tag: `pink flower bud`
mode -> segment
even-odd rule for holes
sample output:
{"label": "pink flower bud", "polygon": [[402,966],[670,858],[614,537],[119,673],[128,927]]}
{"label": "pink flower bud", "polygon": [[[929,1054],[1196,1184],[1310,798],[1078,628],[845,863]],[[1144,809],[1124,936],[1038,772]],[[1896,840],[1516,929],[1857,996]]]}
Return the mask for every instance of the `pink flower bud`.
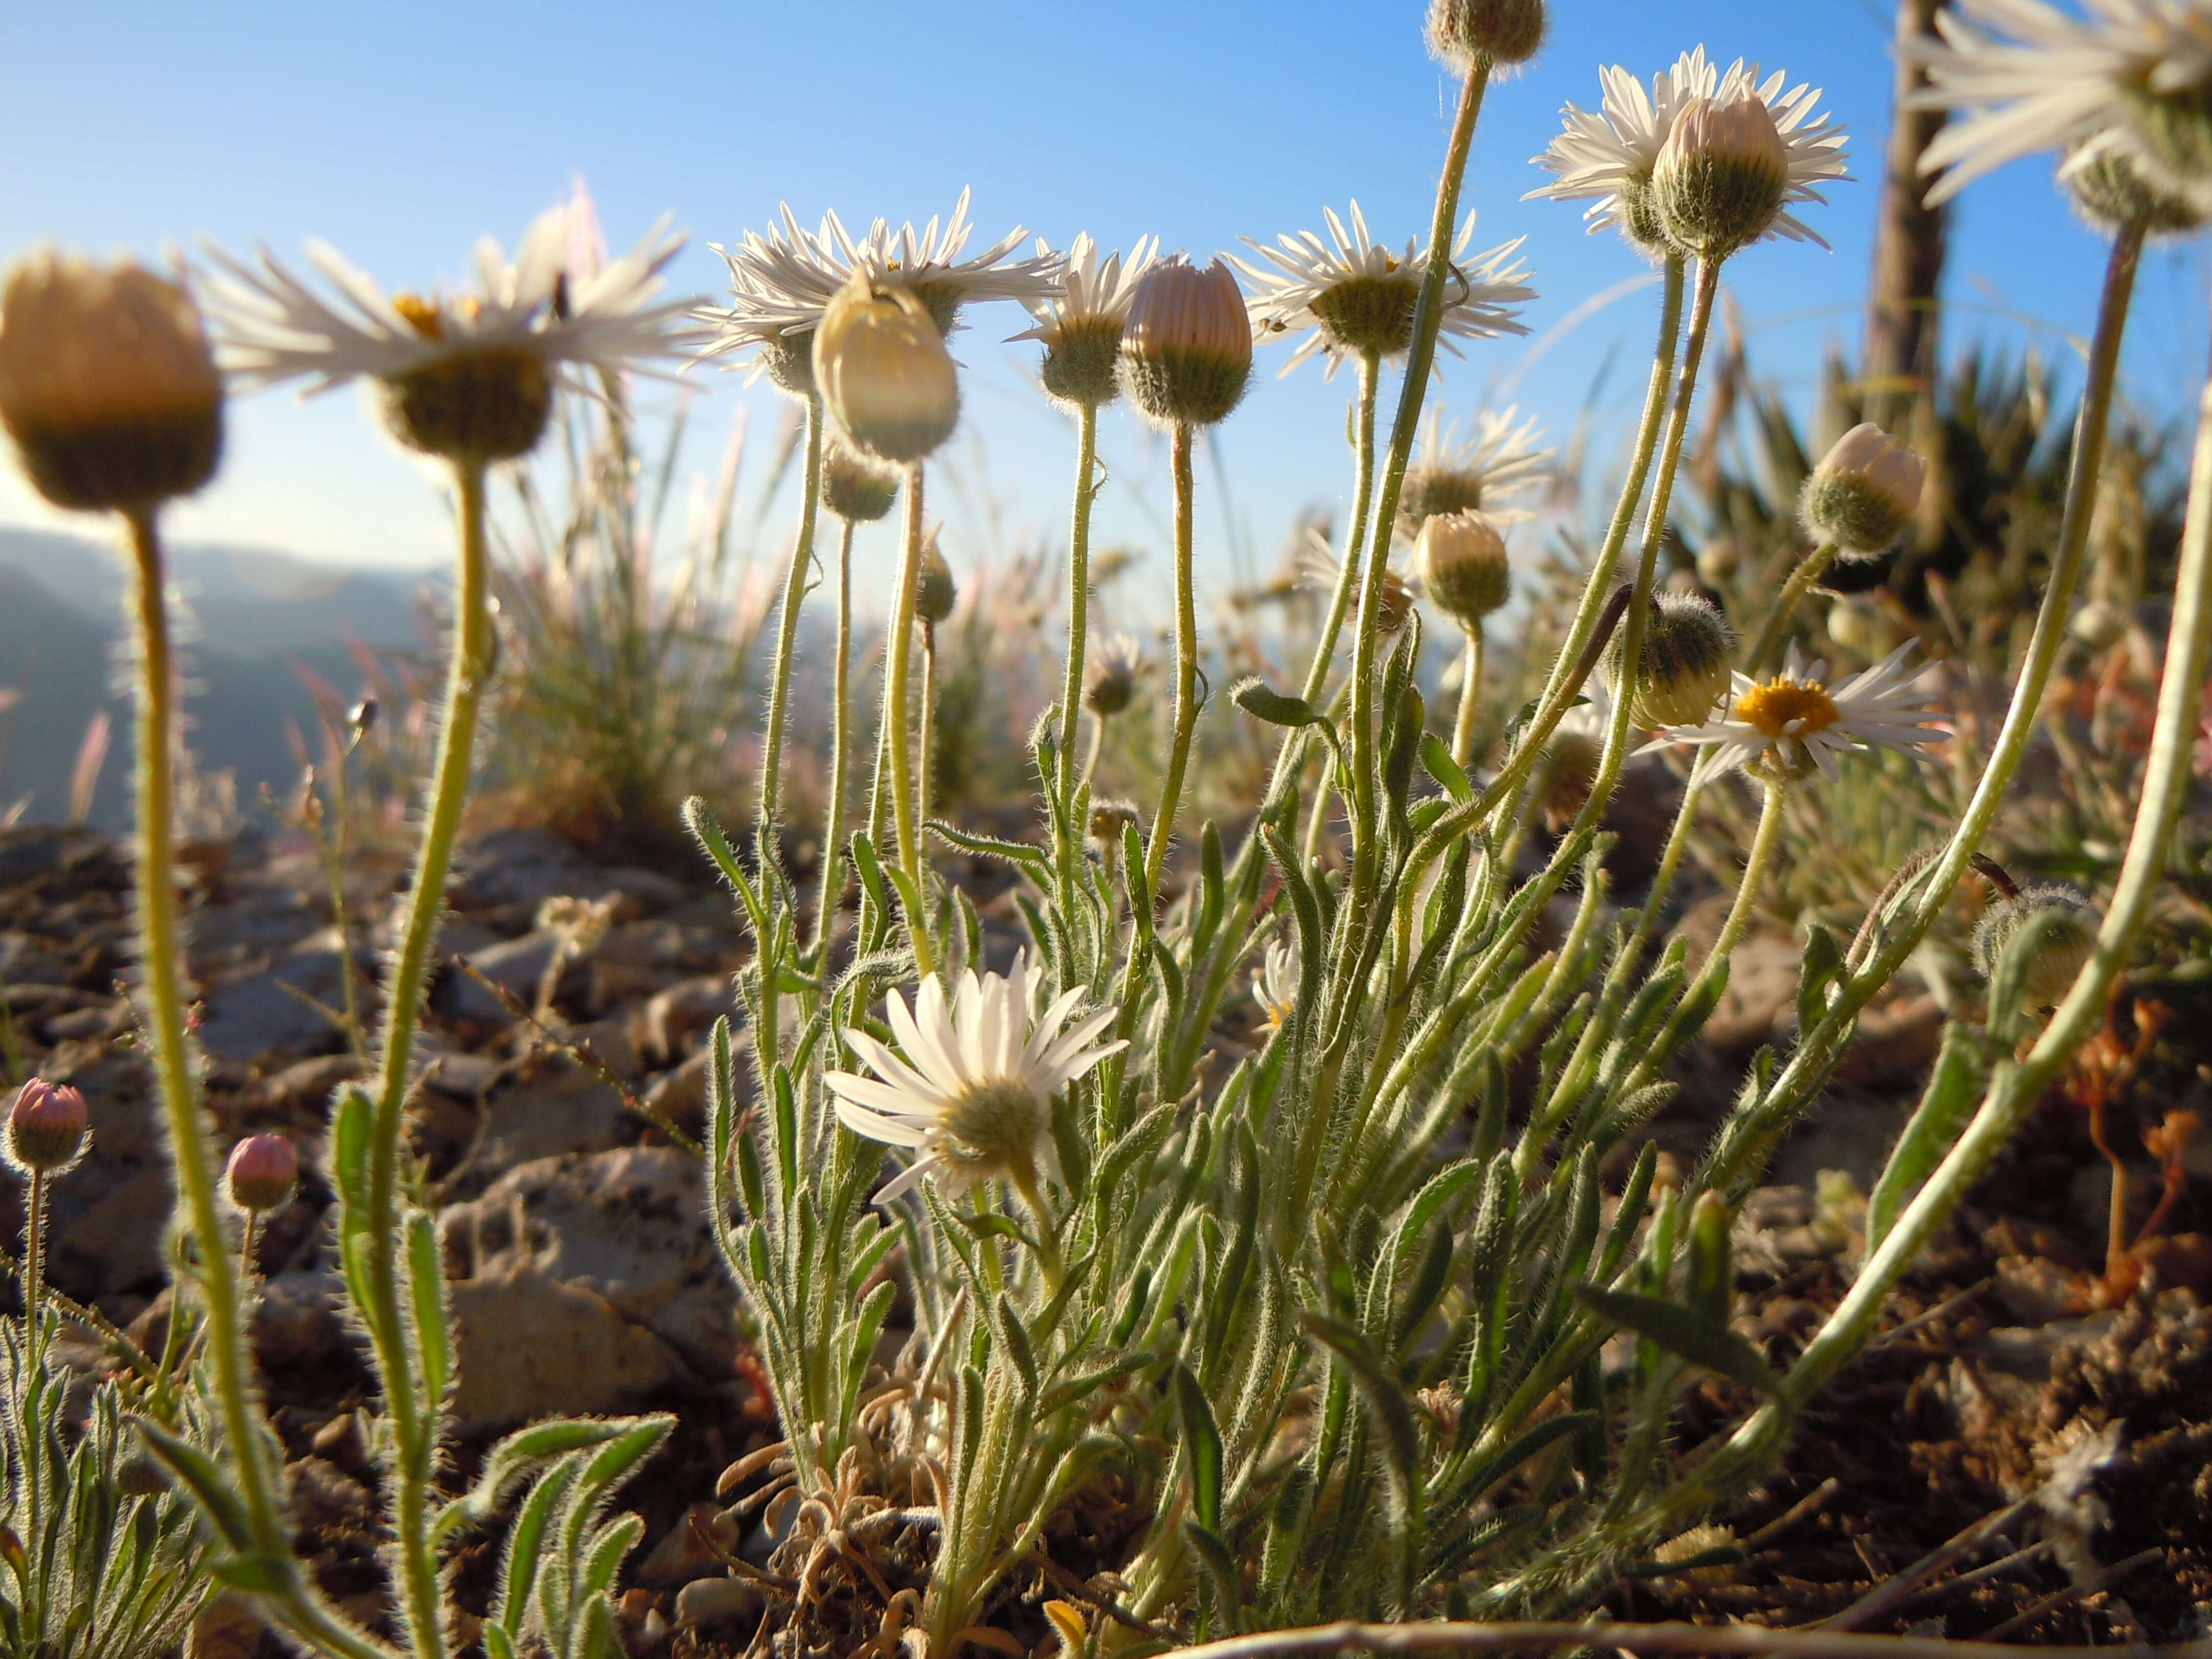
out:
{"label": "pink flower bud", "polygon": [[257,1212],[276,1209],[289,1201],[297,1184],[299,1157],[291,1140],[271,1132],[246,1137],[235,1145],[228,1160],[227,1177],[232,1199],[241,1209]]}
{"label": "pink flower bud", "polygon": [[77,1089],[33,1077],[18,1090],[8,1118],[7,1149],[9,1160],[27,1173],[58,1173],[80,1158],[88,1139],[88,1115],[86,1102]]}

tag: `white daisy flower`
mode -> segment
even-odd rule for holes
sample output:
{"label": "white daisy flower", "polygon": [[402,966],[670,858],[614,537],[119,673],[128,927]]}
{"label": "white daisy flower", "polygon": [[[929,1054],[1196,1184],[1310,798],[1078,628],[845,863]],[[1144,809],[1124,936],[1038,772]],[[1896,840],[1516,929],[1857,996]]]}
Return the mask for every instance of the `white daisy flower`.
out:
{"label": "white daisy flower", "polygon": [[1922,156],[1922,171],[1943,173],[1928,193],[1931,203],[1948,198],[1972,180],[2017,157],[2053,148],[2070,151],[2060,176],[2068,179],[2115,155],[2137,163],[2151,180],[2169,190],[2203,195],[2212,163],[2212,121],[2206,117],[2206,92],[2212,84],[2212,0],[2085,0],[2087,16],[2075,17],[2039,0],[1960,0],[1957,9],[1938,15],[1940,41],[1922,43],[1913,52],[1932,84],[1913,100],[1917,107],[1966,111],[1966,118],[1946,125]]}
{"label": "white daisy flower", "polygon": [[[1024,301],[1036,325],[1011,339],[1039,341],[1046,347],[1039,374],[1048,393],[1066,404],[1097,408],[1118,396],[1117,363],[1123,333],[1138,283],[1158,257],[1157,238],[1139,237],[1126,262],[1119,251],[1101,258],[1092,237],[1079,234],[1060,264],[1051,293]],[[1035,244],[1039,258],[1056,258],[1041,237]]]}
{"label": "white daisy flower", "polygon": [[1299,963],[1297,952],[1286,940],[1272,940],[1265,951],[1261,969],[1253,978],[1251,994],[1263,1016],[1263,1029],[1272,1031],[1285,1028],[1296,1012],[1299,990]]}
{"label": "white daisy flower", "polygon": [[874,284],[905,286],[924,304],[942,332],[950,334],[959,306],[973,300],[1006,299],[1027,305],[1054,295],[1062,261],[1048,251],[1026,259],[1012,257],[1027,232],[1019,226],[978,255],[963,260],[959,257],[973,230],[967,218],[969,193],[964,187],[949,219],[942,223],[933,216],[919,234],[909,221],[895,232],[879,217],[857,243],[849,236],[834,212],[824,216],[824,249],[848,272],[864,269]]}
{"label": "white daisy flower", "polygon": [[679,325],[691,301],[653,302],[664,287],[662,273],[685,242],[665,218],[621,259],[605,259],[590,200],[580,191],[572,201],[543,214],[529,227],[512,264],[493,238],[477,242],[474,291],[456,296],[386,292],[327,244],[311,240],[307,258],[336,293],[328,300],[263,249],[253,264],[213,248],[210,254],[227,275],[210,283],[209,299],[226,368],[250,389],[300,377],[313,379],[312,394],[362,377],[396,382],[439,362],[502,351],[526,353],[555,374],[586,368],[613,374],[683,354],[692,342]]}
{"label": "white daisy flower", "polygon": [[1032,1018],[1030,980],[1025,954],[1018,956],[1008,975],[960,974],[951,1005],[938,976],[924,977],[911,1007],[896,992],[886,999],[886,1014],[898,1044],[895,1048],[854,1028],[846,1038],[875,1075],[832,1071],[826,1077],[840,1122],[864,1139],[916,1150],[916,1160],[877,1194],[876,1202],[888,1205],[927,1176],[951,1196],[995,1177],[1008,1178],[1034,1206],[1038,1170],[1058,1175],[1051,1130],[1052,1096],[1127,1044],[1122,1041],[1087,1047],[1115,1018],[1112,1007],[1101,1008],[1060,1029],[1084,994],[1071,989]]}
{"label": "white daisy flower", "polygon": [[1662,727],[1646,749],[1676,742],[1710,746],[1699,772],[1741,768],[1763,778],[1790,782],[1830,769],[1836,756],[1882,747],[1929,761],[1926,746],[1945,734],[1942,716],[1928,707],[1933,667],[1907,671],[1904,665],[1917,641],[1909,641],[1882,661],[1832,686],[1825,684],[1825,663],[1805,667],[1793,643],[1782,673],[1756,684],[1740,672],[1733,676],[1730,703],[1725,716],[1705,724]]}
{"label": "white daisy flower", "polygon": [[1518,522],[1531,515],[1510,505],[1515,498],[1549,480],[1556,449],[1538,447],[1545,430],[1538,417],[1519,418],[1516,404],[1500,410],[1485,410],[1474,416],[1463,442],[1457,420],[1446,424],[1442,408],[1432,408],[1424,424],[1418,449],[1403,478],[1397,527],[1402,535],[1415,536],[1430,516],[1477,509],[1498,523]]}
{"label": "white daisy flower", "polygon": [[[1411,238],[1401,255],[1372,240],[1355,199],[1349,231],[1333,209],[1323,210],[1333,246],[1310,231],[1282,235],[1274,248],[1243,238],[1267,263],[1265,267],[1229,256],[1250,284],[1254,337],[1262,342],[1298,331],[1310,331],[1280,371],[1285,376],[1315,353],[1326,353],[1326,379],[1346,359],[1371,351],[1387,359],[1402,356],[1409,349],[1419,291],[1427,270],[1429,254]],[[1517,238],[1468,260],[1475,222],[1470,216],[1453,243],[1438,343],[1458,356],[1454,340],[1527,333],[1514,314],[1518,305],[1535,297],[1528,270],[1516,258],[1524,239]]]}
{"label": "white daisy flower", "polygon": [[786,203],[780,207],[780,222],[763,233],[749,231],[735,247],[708,244],[726,264],[730,277],[729,304],[702,306],[694,316],[711,331],[702,358],[750,350],[755,354],[747,365],[748,383],[765,372],[787,390],[804,394],[811,388],[811,335],[849,275],[828,253],[828,222],[817,233],[805,229]]}
{"label": "white daisy flower", "polygon": [[1638,248],[1662,256],[1672,251],[1648,191],[1653,170],[1679,115],[1692,100],[1703,97],[1723,106],[1744,96],[1757,96],[1766,105],[1784,142],[1788,183],[1784,206],[1766,234],[1828,246],[1816,233],[1786,210],[1792,203],[1826,202],[1817,185],[1844,178],[1846,136],[1826,112],[1814,113],[1820,90],[1802,84],[1790,88],[1781,70],[1761,82],[1758,66],[1738,60],[1723,73],[1710,62],[1702,45],[1652,78],[1650,88],[1620,65],[1601,68],[1602,105],[1598,113],[1565,105],[1565,129],[1533,162],[1559,177],[1523,197],[1591,201],[1584,216],[1591,234],[1613,225]]}

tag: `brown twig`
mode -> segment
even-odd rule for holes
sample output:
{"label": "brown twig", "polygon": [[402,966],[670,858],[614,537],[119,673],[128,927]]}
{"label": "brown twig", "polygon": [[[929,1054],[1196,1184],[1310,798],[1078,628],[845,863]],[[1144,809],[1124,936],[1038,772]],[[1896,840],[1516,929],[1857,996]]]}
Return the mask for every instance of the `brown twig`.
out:
{"label": "brown twig", "polygon": [[2036,1509],[2033,1498],[2019,1501],[1975,1522],[1899,1574],[1893,1576],[1838,1613],[1820,1624],[1819,1629],[1844,1632],[1884,1617],[1911,1597],[1940,1571],[2014,1527]]}
{"label": "brown twig", "polygon": [[1039,1552],[1033,1553],[1030,1559],[1057,1586],[1127,1627],[1157,1640],[1175,1644],[1181,1641],[1175,1632],[1128,1613],[1111,1598],[1092,1589],[1088,1583]]}
{"label": "brown twig", "polygon": [[[1341,1622],[1222,1639],[1178,1650],[1179,1659],[1276,1659],[1355,1650],[1384,1654],[1502,1653],[1535,1649],[1613,1648],[1643,1654],[1783,1656],[1787,1659],[2019,1659],[2023,1650],[1984,1639],[1966,1641],[1819,1630],[1777,1630],[1747,1625],[1637,1624],[1610,1622],[1413,1622],[1392,1625]],[[2034,1651],[2053,1659],[2212,1659],[2212,1638],[2154,1645],[2037,1648]]]}
{"label": "brown twig", "polygon": [[1972,1302],[1987,1291],[1993,1281],[1984,1279],[1876,1337],[1862,1352],[1861,1358],[1875,1353],[1908,1335],[1933,1323]]}
{"label": "brown twig", "polygon": [[[2048,1595],[1976,1639],[1973,1644],[1958,1644],[1959,1647],[1990,1644],[2027,1627],[2048,1613],[2083,1597],[2104,1590],[2137,1569],[2165,1557],[2164,1547],[2153,1547],[2104,1568],[2082,1581]],[[2212,1644],[2200,1642],[2195,1645],[2203,1648],[2212,1647]],[[2108,1648],[2101,1650],[2110,1654],[2117,1650]],[[2039,1650],[2051,1653],[2060,1650]]]}
{"label": "brown twig", "polygon": [[1840,1482],[1835,1477],[1830,1477],[1777,1518],[1740,1540],[1740,1547],[1749,1553],[1763,1547],[1798,1522],[1816,1512],[1840,1489]]}

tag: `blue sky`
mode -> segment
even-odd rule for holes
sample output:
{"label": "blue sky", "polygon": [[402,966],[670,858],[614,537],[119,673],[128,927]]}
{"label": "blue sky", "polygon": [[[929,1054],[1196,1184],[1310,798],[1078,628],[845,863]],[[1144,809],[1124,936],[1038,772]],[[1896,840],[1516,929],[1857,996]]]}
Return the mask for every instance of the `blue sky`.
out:
{"label": "blue sky", "polygon": [[[967,184],[981,240],[1019,222],[1060,244],[1084,229],[1110,246],[1149,231],[1199,254],[1321,222],[1320,208],[1358,198],[1378,238],[1400,242],[1427,222],[1453,90],[1420,46],[1419,0],[1110,0],[1110,3],[783,3],[161,5],[76,3],[0,12],[0,151],[15,161],[0,198],[0,251],[51,239],[102,253],[214,240],[295,255],[304,236],[324,235],[392,287],[457,279],[477,235],[515,236],[580,174],[618,245],[672,209],[696,240],[674,270],[682,289],[712,292],[720,267],[704,246],[765,223],[785,198],[807,223],[834,206],[850,227],[945,212]],[[1804,215],[1836,249],[1768,244],[1729,267],[1761,373],[1808,389],[1828,343],[1856,344],[1892,76],[1884,0],[1568,0],[1539,61],[1492,91],[1476,139],[1465,204],[1479,212],[1478,248],[1521,234],[1542,297],[1524,313],[1534,337],[1640,265],[1613,238],[1584,236],[1575,206],[1522,200],[1565,100],[1593,106],[1602,60],[1650,72],[1697,43],[1813,81],[1851,131],[1854,182]],[[304,404],[280,392],[238,403],[223,477],[175,520],[178,536],[275,546],[321,559],[420,567],[447,556],[445,510],[430,480],[379,435],[361,398],[345,392]],[[2038,160],[1976,185],[1955,216],[1948,340],[2034,338],[2057,360],[2092,318],[2104,245],[2072,219]],[[1315,363],[1279,381],[1282,348],[1263,352],[1253,394],[1220,435],[1233,507],[1265,565],[1299,508],[1349,494],[1343,417],[1350,377],[1325,385]],[[976,307],[955,349],[969,368],[963,459],[1003,505],[1012,535],[1060,538],[1071,461],[1066,425],[1026,384],[1018,309]],[[1463,412],[1502,382],[1564,436],[1598,382],[1604,431],[1632,416],[1656,305],[1649,289],[1620,301],[1526,368],[1526,341],[1480,345],[1447,368],[1443,402]],[[2207,257],[2201,240],[2154,251],[2147,264],[2126,364],[2128,392],[2153,412],[2185,409],[2206,364]],[[1166,472],[1161,447],[1118,410],[1101,430],[1112,482],[1100,502],[1101,537],[1157,547]],[[774,430],[774,394],[707,376],[690,466],[709,472],[740,402],[751,401],[756,434]],[[979,513],[940,489],[955,563],[983,546]],[[0,521],[51,521],[12,471],[0,481]],[[1221,572],[1219,505],[1201,504],[1206,565]]]}

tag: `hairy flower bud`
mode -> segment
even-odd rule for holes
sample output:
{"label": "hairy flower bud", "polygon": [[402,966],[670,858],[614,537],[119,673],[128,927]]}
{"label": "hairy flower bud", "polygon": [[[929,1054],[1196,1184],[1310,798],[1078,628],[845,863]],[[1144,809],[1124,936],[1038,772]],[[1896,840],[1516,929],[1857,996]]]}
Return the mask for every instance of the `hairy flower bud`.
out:
{"label": "hairy flower bud", "polygon": [[1425,33],[1433,54],[1462,72],[1479,59],[1496,64],[1516,64],[1532,58],[1542,43],[1547,23],[1545,0],[1431,0]]}
{"label": "hairy flower bud", "polygon": [[1465,628],[1472,629],[1505,604],[1510,594],[1510,571],[1504,538],[1492,521],[1476,510],[1427,518],[1416,541],[1415,556],[1422,586],[1430,599]]}
{"label": "hairy flower bud", "polygon": [[1218,258],[1202,271],[1179,256],[1149,269],[1136,284],[1121,344],[1122,377],[1130,398],[1147,417],[1161,427],[1212,425],[1225,418],[1242,399],[1251,376],[1252,331],[1243,295],[1229,267]]}
{"label": "hairy flower bud", "polygon": [[65,1170],[82,1154],[88,1135],[88,1110],[83,1097],[76,1088],[33,1076],[17,1091],[7,1122],[7,1152],[9,1162],[26,1173],[52,1174]]}
{"label": "hairy flower bud", "polygon": [[1133,637],[1124,633],[1105,641],[1092,656],[1086,669],[1084,704],[1102,720],[1126,710],[1133,696],[1135,684],[1141,663],[1139,644]]}
{"label": "hairy flower bud", "polygon": [[1607,678],[1617,695],[1629,699],[1634,724],[1647,730],[1700,724],[1730,691],[1732,635],[1723,616],[1710,601],[1695,595],[1664,590],[1653,595],[1633,683],[1626,684],[1622,669],[1626,628],[1615,631],[1604,662]]}
{"label": "hairy flower bud", "polygon": [[1096,409],[1115,401],[1121,392],[1116,371],[1124,331],[1122,319],[1115,315],[1094,314],[1063,319],[1043,334],[1045,349],[1040,365],[1040,379],[1048,394],[1063,404]]}
{"label": "hairy flower bud", "polygon": [[1131,801],[1110,798],[1093,800],[1091,810],[1089,829],[1091,836],[1109,855],[1121,848],[1125,830],[1139,826],[1141,821],[1138,807]]}
{"label": "hairy flower bud", "polygon": [[896,470],[875,460],[833,434],[825,446],[822,466],[822,506],[831,514],[851,523],[878,521],[889,513],[896,495],[900,480]]}
{"label": "hairy flower bud", "polygon": [[2000,900],[1986,909],[1972,937],[1972,956],[1977,969],[1986,978],[1994,978],[2005,949],[2039,918],[2050,918],[2039,927],[2022,979],[2023,1000],[2031,1010],[2050,1009],[2063,1000],[2080,971],[2094,953],[2100,919],[2081,895],[2061,884],[2030,885],[2013,897]]}
{"label": "hairy flower bud", "polygon": [[1690,100],[1679,114],[1653,167],[1653,196],[1668,236],[1679,246],[1707,260],[1722,259],[1764,236],[1782,208],[1788,185],[1788,155],[1771,114],[1763,100],[1747,92],[1723,106],[1703,96]]}
{"label": "hairy flower bud", "polygon": [[833,298],[816,333],[813,349],[814,376],[828,410],[841,432],[856,447],[884,460],[900,464],[919,462],[941,446],[957,426],[961,405],[956,367],[924,305],[903,287],[873,289],[863,270]]}
{"label": "hairy flower bud", "polygon": [[297,1184],[300,1161],[293,1141],[278,1133],[264,1133],[244,1138],[234,1146],[227,1167],[227,1181],[231,1199],[242,1210],[258,1212],[276,1209],[289,1202]]}
{"label": "hairy flower bud", "polygon": [[2177,190],[2123,151],[2106,149],[2084,163],[2063,171],[2061,177],[2079,211],[2095,225],[2109,234],[2142,222],[2152,234],[2180,235],[2203,226],[2208,217],[2203,186],[2186,193]]}
{"label": "hairy flower bud", "polygon": [[1800,515],[1808,534],[1850,554],[1874,555],[1882,552],[1906,530],[1917,509],[1926,472],[1923,461],[1911,450],[1898,443],[1872,422],[1862,422],[1839,438],[1807,479],[1801,493]]}
{"label": "hairy flower bud", "polygon": [[917,620],[930,628],[947,619],[957,604],[957,586],[951,568],[939,547],[936,526],[931,529],[923,542],[916,581],[915,611]]}
{"label": "hairy flower bud", "polygon": [[1547,828],[1554,836],[1563,833],[1587,805],[1601,767],[1602,746],[1599,738],[1588,728],[1563,726],[1556,730],[1539,758],[1534,772],[1534,797]]}
{"label": "hairy flower bud", "polygon": [[0,306],[0,420],[15,442],[33,484],[49,501],[64,508],[140,510],[200,489],[215,472],[222,444],[222,387],[197,308],[184,289],[126,261],[110,270],[46,249],[19,264],[9,278]]}

